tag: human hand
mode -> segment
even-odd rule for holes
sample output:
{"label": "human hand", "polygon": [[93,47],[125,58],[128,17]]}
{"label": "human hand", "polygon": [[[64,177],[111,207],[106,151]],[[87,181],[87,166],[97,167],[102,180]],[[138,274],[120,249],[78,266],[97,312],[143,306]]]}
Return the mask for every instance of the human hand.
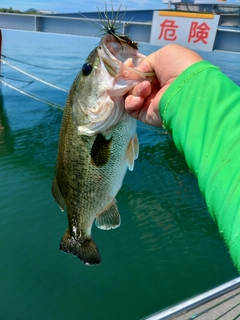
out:
{"label": "human hand", "polygon": [[159,113],[159,102],[164,93],[170,85],[183,71],[196,62],[203,60],[199,55],[191,50],[181,46],[173,44],[170,44],[154,52],[145,58],[141,63],[138,69],[144,72],[155,72],[156,76],[156,80],[151,83],[147,81],[145,81],[135,86],[131,94],[126,97],[125,102],[125,108],[127,113],[133,117],[147,124],[159,127],[162,127],[162,120]]}

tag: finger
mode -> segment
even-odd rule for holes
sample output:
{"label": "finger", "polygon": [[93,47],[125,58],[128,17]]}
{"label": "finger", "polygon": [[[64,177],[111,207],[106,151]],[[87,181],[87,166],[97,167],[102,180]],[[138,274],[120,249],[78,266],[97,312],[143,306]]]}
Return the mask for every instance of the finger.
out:
{"label": "finger", "polygon": [[150,82],[146,81],[143,81],[143,82],[135,86],[132,92],[132,95],[137,96],[141,96],[139,97],[146,98],[151,92],[151,86]]}
{"label": "finger", "polygon": [[132,95],[130,95],[126,97],[125,102],[125,108],[127,112],[136,118],[138,118],[138,114],[140,109],[141,109],[144,99],[144,98]]}
{"label": "finger", "polygon": [[138,69],[144,72],[153,72],[155,69],[155,64],[157,52],[155,52],[146,57],[142,61],[138,67]]}

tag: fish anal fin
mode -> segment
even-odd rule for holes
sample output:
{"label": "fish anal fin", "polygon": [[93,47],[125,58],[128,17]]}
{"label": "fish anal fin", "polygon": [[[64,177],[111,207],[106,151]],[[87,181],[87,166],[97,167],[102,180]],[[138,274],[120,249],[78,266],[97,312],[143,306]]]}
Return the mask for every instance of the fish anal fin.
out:
{"label": "fish anal fin", "polygon": [[92,238],[82,239],[77,239],[72,236],[69,232],[69,230],[67,230],[64,235],[60,243],[60,250],[64,251],[66,253],[70,253],[79,258],[84,264],[89,265],[95,265],[100,263],[101,262],[101,258],[97,247],[95,243]]}
{"label": "fish anal fin", "polygon": [[55,175],[52,183],[52,194],[55,200],[59,206],[62,211],[64,211],[65,203],[65,201],[63,197],[59,187],[58,184],[56,176]]}
{"label": "fish anal fin", "polygon": [[117,228],[121,223],[121,218],[116,204],[115,201],[114,202],[109,209],[108,209],[96,217],[95,223],[98,228],[100,229],[107,230]]}
{"label": "fish anal fin", "polygon": [[126,159],[129,170],[131,170],[132,171],[134,167],[134,161],[138,158],[139,152],[139,144],[137,134],[135,134],[133,138],[130,141],[128,145],[126,155]]}
{"label": "fish anal fin", "polygon": [[98,134],[93,144],[91,151],[91,156],[92,162],[95,166],[100,167],[101,167],[108,163],[108,162],[110,158],[111,149],[111,145],[112,139],[106,139],[102,134]]}

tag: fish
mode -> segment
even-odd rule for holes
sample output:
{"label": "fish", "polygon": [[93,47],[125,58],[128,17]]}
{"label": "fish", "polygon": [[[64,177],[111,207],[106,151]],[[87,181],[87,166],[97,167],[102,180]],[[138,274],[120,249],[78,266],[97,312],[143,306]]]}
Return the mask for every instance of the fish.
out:
{"label": "fish", "polygon": [[139,144],[136,132],[136,120],[126,113],[124,107],[124,97],[136,84],[146,80],[152,81],[154,74],[141,72],[136,68],[145,56],[138,51],[137,44],[124,35],[116,36],[112,29],[102,36],[99,44],[92,50],[75,79],[71,87],[67,98],[60,130],[55,174],[52,185],[52,195],[63,212],[66,208],[68,220],[68,226],[60,243],[60,250],[78,257],[85,265],[98,265],[102,260],[98,249],[91,235],[91,231],[93,223],[103,231],[120,227],[121,219],[116,202],[116,196],[121,187],[127,169],[133,170],[135,161],[139,154]]}

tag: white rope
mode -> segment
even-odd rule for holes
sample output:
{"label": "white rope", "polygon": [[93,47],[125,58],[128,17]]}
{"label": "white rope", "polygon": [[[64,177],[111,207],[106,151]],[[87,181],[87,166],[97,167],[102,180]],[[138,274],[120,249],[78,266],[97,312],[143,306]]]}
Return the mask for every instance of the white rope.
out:
{"label": "white rope", "polygon": [[16,67],[2,59],[0,59],[0,63],[1,61],[2,63],[7,65],[12,68],[32,78],[38,81],[54,88],[60,90],[64,92],[68,92],[69,91],[65,89],[52,84],[39,78],[32,75]]}
{"label": "white rope", "polygon": [[21,63],[27,65],[43,69],[54,70],[65,70],[63,71],[79,70],[79,66],[77,67],[68,68],[60,67],[62,68],[58,67],[59,68],[55,67],[50,67],[31,63],[23,61],[24,60],[17,59],[7,56],[3,54],[1,56],[6,59],[13,60],[13,61]]}
{"label": "white rope", "polygon": [[58,109],[62,111],[65,109],[61,106],[46,100],[40,98],[35,95],[33,95],[16,87],[0,79],[0,82],[5,86],[7,86],[12,89],[33,99],[34,99],[47,105]]}

